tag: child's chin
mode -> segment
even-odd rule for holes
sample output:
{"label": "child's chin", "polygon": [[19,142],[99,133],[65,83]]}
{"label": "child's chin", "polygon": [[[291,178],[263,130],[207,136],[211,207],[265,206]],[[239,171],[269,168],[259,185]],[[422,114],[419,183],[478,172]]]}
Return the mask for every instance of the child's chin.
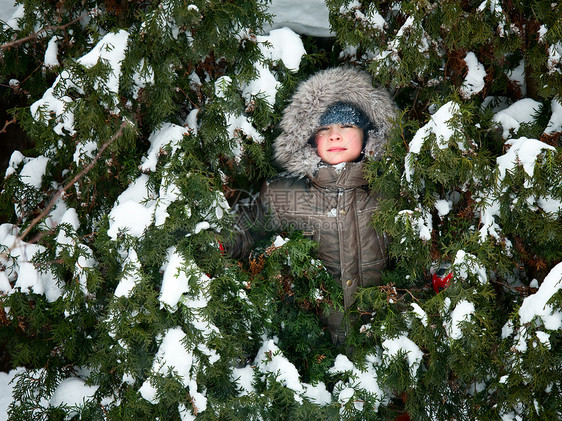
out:
{"label": "child's chin", "polygon": [[331,165],[336,165],[346,162],[345,160],[333,160],[328,163]]}

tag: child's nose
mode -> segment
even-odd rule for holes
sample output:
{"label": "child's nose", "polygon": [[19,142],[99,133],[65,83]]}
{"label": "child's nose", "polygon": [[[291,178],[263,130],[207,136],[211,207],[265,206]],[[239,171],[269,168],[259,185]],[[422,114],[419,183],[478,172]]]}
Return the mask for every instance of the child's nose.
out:
{"label": "child's nose", "polygon": [[332,127],[330,130],[329,135],[329,139],[332,140],[341,140],[341,133],[337,127]]}

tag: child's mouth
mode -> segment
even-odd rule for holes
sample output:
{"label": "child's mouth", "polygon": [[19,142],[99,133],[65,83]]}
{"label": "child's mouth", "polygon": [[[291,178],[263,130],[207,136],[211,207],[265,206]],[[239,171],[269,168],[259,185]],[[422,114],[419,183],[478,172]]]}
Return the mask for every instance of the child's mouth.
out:
{"label": "child's mouth", "polygon": [[328,151],[331,152],[341,152],[346,150],[346,148],[340,147],[332,147],[334,148],[329,148]]}

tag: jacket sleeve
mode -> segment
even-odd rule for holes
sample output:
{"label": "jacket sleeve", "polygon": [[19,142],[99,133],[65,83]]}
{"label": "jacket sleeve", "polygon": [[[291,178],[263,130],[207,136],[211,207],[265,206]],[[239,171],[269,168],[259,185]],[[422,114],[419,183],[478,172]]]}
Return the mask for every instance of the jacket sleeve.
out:
{"label": "jacket sleeve", "polygon": [[226,253],[231,257],[235,259],[243,259],[249,256],[254,247],[257,242],[266,238],[273,232],[278,231],[278,225],[275,218],[272,217],[273,212],[269,189],[269,185],[266,181],[262,187],[260,193],[236,202],[233,207],[234,221],[232,232],[227,235],[223,245]]}

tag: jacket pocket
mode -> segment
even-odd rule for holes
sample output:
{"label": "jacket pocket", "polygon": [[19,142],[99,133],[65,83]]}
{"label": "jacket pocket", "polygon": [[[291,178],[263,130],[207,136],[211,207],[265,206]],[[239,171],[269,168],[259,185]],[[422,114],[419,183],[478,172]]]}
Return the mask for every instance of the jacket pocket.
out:
{"label": "jacket pocket", "polygon": [[387,268],[388,261],[387,257],[382,259],[374,262],[370,262],[362,265],[361,270],[362,275],[362,279],[361,286],[365,287],[368,286],[382,285],[382,271]]}

